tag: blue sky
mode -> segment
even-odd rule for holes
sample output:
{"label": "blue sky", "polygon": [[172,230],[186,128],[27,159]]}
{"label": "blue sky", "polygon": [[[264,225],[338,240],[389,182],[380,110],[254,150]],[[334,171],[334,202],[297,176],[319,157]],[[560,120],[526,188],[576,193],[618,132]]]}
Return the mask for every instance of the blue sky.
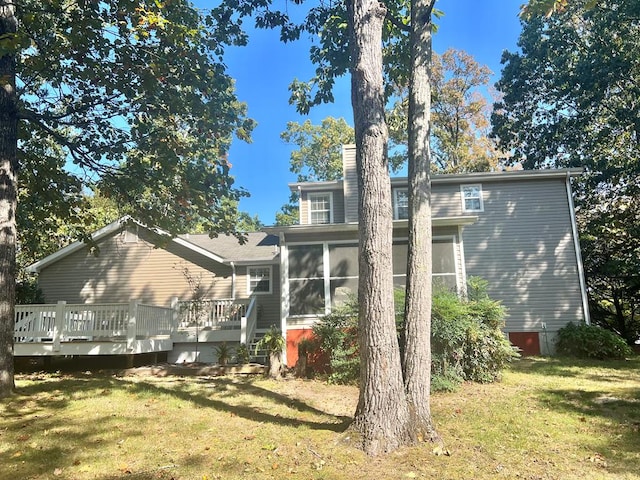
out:
{"label": "blue sky", "polygon": [[[289,170],[289,156],[294,147],[283,142],[279,135],[285,128],[288,121],[302,122],[308,118],[317,125],[326,116],[343,117],[352,125],[353,121],[350,101],[349,78],[340,79],[334,92],[335,103],[314,108],[308,116],[300,116],[288,102],[289,97],[288,86],[293,79],[308,80],[313,74],[314,69],[308,57],[309,40],[304,40],[289,44],[280,43],[277,32],[258,30],[251,33],[248,46],[227,51],[228,73],[236,80],[237,96],[248,105],[249,116],[258,122],[251,145],[235,139],[230,151],[231,171],[236,179],[236,185],[245,188],[252,196],[241,201],[240,208],[253,216],[257,214],[264,224],[271,225],[275,220],[275,214],[288,199],[289,193],[287,184],[297,179]],[[521,27],[517,16],[523,0],[438,0],[436,6],[446,14],[438,21],[439,29],[434,38],[434,50],[440,54],[450,47],[467,51],[480,63],[488,66],[494,73],[492,84],[499,79],[501,54],[505,50],[515,50]]]}

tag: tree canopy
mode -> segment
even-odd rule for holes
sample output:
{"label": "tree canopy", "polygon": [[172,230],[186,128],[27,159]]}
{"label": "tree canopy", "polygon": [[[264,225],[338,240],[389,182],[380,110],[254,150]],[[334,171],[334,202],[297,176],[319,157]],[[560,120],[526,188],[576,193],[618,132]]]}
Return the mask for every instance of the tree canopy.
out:
{"label": "tree canopy", "polygon": [[23,190],[24,205],[31,205],[34,210],[18,214],[18,220],[28,227],[29,222],[39,223],[47,209],[52,216],[71,221],[79,217],[69,214],[81,206],[85,188],[97,186],[102,194],[120,206],[128,205],[139,220],[177,234],[196,221],[211,233],[234,231],[237,217],[226,200],[235,201],[246,192],[234,186],[227,153],[233,137],[248,141],[254,122],[246,117],[246,106],[235,97],[233,81],[226,73],[223,57],[226,45],[245,43],[246,38],[239,28],[214,12],[205,16],[185,0],[156,1],[136,0],[79,1],[65,0],[0,0],[0,174],[3,186],[0,190],[0,289],[6,293],[0,306],[0,396],[13,387],[11,356],[15,270],[17,171],[30,190]]}

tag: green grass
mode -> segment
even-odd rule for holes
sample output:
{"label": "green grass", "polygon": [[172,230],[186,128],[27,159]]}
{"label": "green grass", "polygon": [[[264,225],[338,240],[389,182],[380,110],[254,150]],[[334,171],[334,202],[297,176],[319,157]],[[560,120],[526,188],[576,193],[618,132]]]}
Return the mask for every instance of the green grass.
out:
{"label": "green grass", "polygon": [[433,416],[448,455],[438,455],[429,444],[404,449],[384,457],[369,458],[342,440],[357,401],[357,389],[346,386],[330,386],[316,381],[288,380],[278,382],[259,378],[230,377],[200,378],[121,376],[105,374],[33,374],[17,376],[18,395],[0,402],[0,479],[259,479],[388,479],[411,478],[465,479],[469,478],[570,479],[640,479],[640,359],[623,362],[590,362],[556,359],[530,359],[515,363],[499,384],[467,384],[454,393],[432,395]]}

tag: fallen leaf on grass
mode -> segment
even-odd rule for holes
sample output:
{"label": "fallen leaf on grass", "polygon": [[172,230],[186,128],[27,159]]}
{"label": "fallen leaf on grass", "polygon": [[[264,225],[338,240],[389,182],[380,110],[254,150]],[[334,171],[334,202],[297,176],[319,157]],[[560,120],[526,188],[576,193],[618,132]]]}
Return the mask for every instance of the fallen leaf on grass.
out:
{"label": "fallen leaf on grass", "polygon": [[450,456],[451,454],[449,450],[442,447],[444,446],[440,445],[437,445],[437,446],[433,448],[433,453],[437,456],[442,456],[442,455],[446,456]]}
{"label": "fallen leaf on grass", "polygon": [[58,468],[55,468],[53,473],[55,476],[59,476],[62,475],[63,472],[62,469]]}

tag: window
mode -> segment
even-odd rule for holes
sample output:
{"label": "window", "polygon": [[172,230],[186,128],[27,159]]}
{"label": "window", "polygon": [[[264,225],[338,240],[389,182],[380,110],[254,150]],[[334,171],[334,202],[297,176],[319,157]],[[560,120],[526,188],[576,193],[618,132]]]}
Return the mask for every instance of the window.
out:
{"label": "window", "polygon": [[[456,250],[454,237],[435,237],[432,242],[432,277],[434,285],[440,285],[445,287],[454,291],[457,289],[457,279],[455,253]],[[395,286],[406,286],[406,273],[408,250],[408,242],[405,240],[396,240],[393,244],[393,273]]]}
{"label": "window", "polygon": [[332,193],[323,193],[321,194],[309,194],[309,224],[327,224],[332,223]]}
{"label": "window", "polygon": [[289,313],[293,316],[321,314],[325,313],[324,267],[323,254],[323,245],[319,244],[311,245],[293,245],[288,247],[288,259],[289,289],[290,306]]}
{"label": "window", "polygon": [[483,207],[482,188],[480,184],[476,185],[461,185],[462,204],[462,208],[463,212],[483,212]]}
{"label": "window", "polygon": [[248,277],[248,294],[267,294],[272,293],[271,287],[272,281],[272,268],[269,266],[264,266],[262,267],[248,267],[247,275]]}
{"label": "window", "polygon": [[393,211],[395,220],[399,220],[408,219],[409,214],[408,201],[408,190],[405,188],[398,188],[393,190]]}

